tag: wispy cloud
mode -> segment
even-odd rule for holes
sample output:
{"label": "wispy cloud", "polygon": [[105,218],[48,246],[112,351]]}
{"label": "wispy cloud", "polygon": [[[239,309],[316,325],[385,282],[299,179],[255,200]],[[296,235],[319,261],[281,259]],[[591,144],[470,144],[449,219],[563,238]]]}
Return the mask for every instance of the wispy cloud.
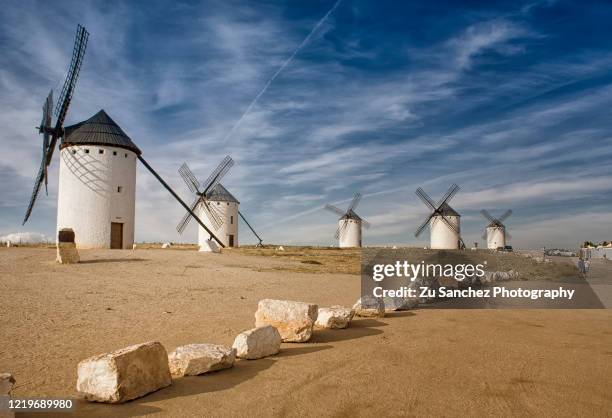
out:
{"label": "wispy cloud", "polygon": [[[40,118],[40,107],[47,90],[59,84],[68,65],[76,22],[84,23],[92,34],[68,123],[81,121],[103,107],[142,148],[147,158],[183,197],[190,197],[176,170],[184,160],[203,178],[224,155],[230,154],[237,162],[224,181],[266,241],[331,244],[337,221],[322,210],[324,202],[348,202],[356,189],[365,194],[359,212],[374,225],[365,234],[366,244],[400,243],[425,244],[426,236],[418,240],[411,234],[427,211],[413,194],[420,185],[434,195],[443,193],[452,181],[463,187],[453,202],[463,214],[466,238],[478,239],[482,225],[476,212],[483,207],[515,210],[512,220],[516,244],[530,246],[552,241],[567,246],[575,242],[572,219],[582,211],[604,219],[602,201],[611,197],[609,160],[612,155],[609,110],[612,100],[612,81],[607,74],[612,57],[605,39],[593,46],[579,29],[551,24],[545,12],[564,5],[547,2],[517,6],[516,10],[474,9],[457,5],[448,14],[411,18],[412,13],[402,13],[403,4],[374,5],[353,1],[304,5],[212,2],[164,8],[153,5],[144,9],[126,3],[110,9],[99,4],[75,7],[76,2],[58,2],[53,8],[32,3],[8,4],[1,18],[0,44],[5,52],[0,58],[0,120],[3,125],[2,143],[10,145],[8,153],[0,153],[0,174],[12,181],[0,184],[0,233],[17,232],[40,159],[40,141],[34,128]],[[139,169],[137,196],[137,240],[195,240],[195,226],[182,237],[173,230],[183,211],[147,172]],[[29,230],[54,235],[58,164],[52,165],[49,197],[39,199]],[[543,235],[545,215],[565,220],[568,230]],[[597,20],[588,24],[606,32],[607,22]],[[400,26],[392,24],[398,16],[407,16]],[[250,241],[246,228],[240,239]]]}

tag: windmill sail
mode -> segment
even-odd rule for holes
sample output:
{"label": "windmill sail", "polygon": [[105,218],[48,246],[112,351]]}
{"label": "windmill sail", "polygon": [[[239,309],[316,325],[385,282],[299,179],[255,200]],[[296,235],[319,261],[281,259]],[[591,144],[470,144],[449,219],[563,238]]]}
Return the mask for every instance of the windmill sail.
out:
{"label": "windmill sail", "polygon": [[418,237],[428,225],[432,222],[433,218],[439,219],[450,229],[459,235],[459,230],[457,226],[447,218],[449,213],[456,214],[448,203],[461,188],[456,184],[453,184],[438,202],[434,203],[433,199],[419,186],[416,190],[416,194],[424,204],[432,210],[424,222],[419,225],[415,232],[415,237]]}
{"label": "windmill sail", "polygon": [[[186,162],[182,164],[178,171],[189,189],[198,196],[190,208],[193,212],[201,203],[203,211],[215,229],[219,229],[223,222],[222,216],[216,208],[208,203],[207,193],[214,189],[224,175],[227,173],[234,163],[230,156],[226,156],[204,183],[200,184]],[[176,228],[179,233],[183,232],[190,220],[191,216],[190,212],[187,212],[180,221]],[[201,186],[204,191],[199,191]]]}
{"label": "windmill sail", "polygon": [[[338,227],[334,235],[335,239],[340,240],[340,246],[351,247],[361,247],[361,227],[369,228],[370,224],[359,216],[355,211],[363,195],[357,192],[354,195],[346,211],[343,210],[331,204],[325,204],[324,209],[340,217]],[[351,231],[349,238],[350,244],[343,242],[348,231]]]}
{"label": "windmill sail", "polygon": [[23,222],[24,225],[31,215],[35,202],[43,181],[47,187],[47,171],[52,159],[54,150],[58,139],[63,136],[63,126],[75,88],[87,45],[89,34],[82,25],[78,25],[72,57],[70,66],[55,109],[55,113],[57,118],[55,128],[51,128],[52,123],[51,119],[52,105],[52,91],[49,95],[43,108],[43,122],[39,128],[39,133],[44,133],[43,142],[43,154],[39,171],[36,177],[31,197]]}
{"label": "windmill sail", "polygon": [[511,239],[511,235],[507,232],[506,227],[503,222],[511,216],[513,212],[511,209],[506,210],[502,215],[497,218],[490,214],[486,209],[482,209],[480,212],[483,217],[488,221],[488,225],[485,227],[485,231],[483,235],[482,234],[482,239],[487,240],[488,238],[488,228],[503,228],[503,233],[504,239]]}

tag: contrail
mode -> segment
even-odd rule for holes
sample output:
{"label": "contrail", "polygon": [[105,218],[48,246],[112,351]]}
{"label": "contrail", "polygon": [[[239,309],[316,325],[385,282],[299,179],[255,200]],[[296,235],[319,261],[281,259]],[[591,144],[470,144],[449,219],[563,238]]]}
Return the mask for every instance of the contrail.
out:
{"label": "contrail", "polygon": [[289,63],[290,63],[299,52],[310,40],[319,28],[335,10],[342,0],[337,0],[333,6],[317,23],[301,43],[281,66],[277,70],[267,82],[262,89],[256,96],[239,119],[233,126],[222,141],[225,142],[238,127],[256,104],[260,98],[266,91],[272,83]]}

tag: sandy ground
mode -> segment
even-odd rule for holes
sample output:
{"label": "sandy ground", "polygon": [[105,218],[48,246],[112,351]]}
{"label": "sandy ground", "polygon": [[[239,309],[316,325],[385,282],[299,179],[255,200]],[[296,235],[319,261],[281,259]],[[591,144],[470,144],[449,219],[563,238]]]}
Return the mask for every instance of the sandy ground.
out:
{"label": "sandy ground", "polygon": [[[391,315],[383,319],[359,319],[347,330],[317,331],[308,344],[284,344],[281,355],[254,361],[238,361],[233,369],[208,375],[178,379],[170,387],[124,405],[108,405],[79,402],[77,412],[69,416],[102,416],[125,417],[154,415],[168,417],[213,416],[404,416],[447,415],[610,416],[612,409],[612,310],[449,310],[421,309]],[[283,266],[296,261],[228,252],[220,255],[175,250],[81,251],[82,264],[71,266],[55,264],[53,249],[10,248],[0,250],[0,371],[9,371],[18,379],[14,397],[75,397],[76,364],[84,358],[140,342],[159,339],[168,350],[187,343],[211,342],[231,345],[236,334],[253,326],[257,300],[264,298],[280,298],[315,302],[322,306],[334,304],[351,305],[359,295],[359,275],[287,272]]]}

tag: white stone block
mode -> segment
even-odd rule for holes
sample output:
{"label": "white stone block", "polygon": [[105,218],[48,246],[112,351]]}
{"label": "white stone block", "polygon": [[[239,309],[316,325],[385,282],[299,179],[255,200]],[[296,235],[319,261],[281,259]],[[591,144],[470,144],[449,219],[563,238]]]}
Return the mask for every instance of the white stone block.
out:
{"label": "white stone block", "polygon": [[160,342],[148,342],[141,344],[133,345],[113,352],[92,357],[80,362],[78,367],[77,390],[86,400],[111,403],[120,403],[141,397],[171,384],[171,376],[168,364],[167,352]]}
{"label": "white stone block", "polygon": [[169,367],[173,376],[198,375],[232,367],[236,357],[236,349],[222,345],[212,344],[191,344],[178,347],[168,356]]}
{"label": "white stone block", "polygon": [[256,328],[243,332],[237,336],[233,344],[233,348],[236,349],[236,353],[237,357],[245,359],[257,359],[276,354],[280,351],[281,340],[281,336],[278,330],[274,327],[269,325]]}
{"label": "white stone block", "polygon": [[10,396],[12,388],[13,388],[15,381],[14,377],[9,373],[0,373],[0,396]]}
{"label": "white stone block", "polygon": [[419,297],[384,297],[383,299],[384,307],[385,311],[389,312],[392,311],[401,311],[413,309],[417,307],[419,303]]}
{"label": "white stone block", "polygon": [[356,315],[362,317],[385,317],[385,307],[384,302],[382,298],[377,298],[370,295],[366,295],[361,298],[354,304],[353,309]]}
{"label": "white stone block", "polygon": [[355,313],[352,309],[340,306],[333,306],[328,308],[319,308],[317,319],[315,323],[317,327],[323,328],[340,329],[348,327]]}
{"label": "white stone block", "polygon": [[316,304],[301,302],[284,300],[264,299],[258,302],[258,308],[255,314],[256,327],[267,325],[271,325],[278,329],[284,342],[304,342],[309,340],[312,334],[312,330],[318,314],[318,307]]}
{"label": "white stone block", "polygon": [[14,385],[15,381],[14,377],[9,373],[0,373],[0,407],[1,405],[0,414],[0,418],[14,418],[16,414],[12,411],[4,410],[4,407],[8,407],[8,400],[10,399],[11,391]]}
{"label": "white stone block", "polygon": [[61,243],[57,243],[57,254],[56,261],[61,264],[74,264],[79,263],[80,259],[78,251],[75,243],[63,243],[59,242]]}

